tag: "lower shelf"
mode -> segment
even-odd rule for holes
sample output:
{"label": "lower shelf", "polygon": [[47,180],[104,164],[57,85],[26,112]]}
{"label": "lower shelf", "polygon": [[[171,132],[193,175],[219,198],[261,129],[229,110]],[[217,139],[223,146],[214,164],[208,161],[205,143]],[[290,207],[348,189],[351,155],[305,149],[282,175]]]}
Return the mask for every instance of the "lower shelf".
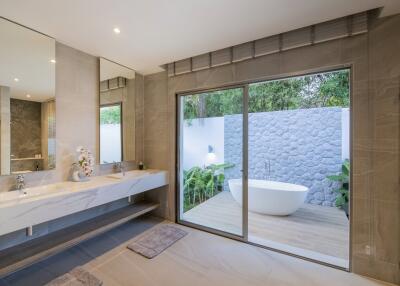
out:
{"label": "lower shelf", "polygon": [[160,204],[154,203],[141,202],[110,212],[89,220],[32,240],[27,242],[4,250],[0,252],[0,277],[3,277],[63,251],[91,238],[108,231],[129,221],[137,217],[147,213],[157,208]]}

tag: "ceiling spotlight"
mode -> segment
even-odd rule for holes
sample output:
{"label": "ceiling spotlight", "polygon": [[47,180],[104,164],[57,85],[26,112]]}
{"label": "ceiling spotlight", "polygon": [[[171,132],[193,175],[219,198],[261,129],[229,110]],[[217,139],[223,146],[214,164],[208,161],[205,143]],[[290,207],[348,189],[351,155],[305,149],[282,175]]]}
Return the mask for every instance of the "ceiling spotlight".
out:
{"label": "ceiling spotlight", "polygon": [[51,59],[50,62],[52,63],[56,63],[56,60],[55,59]]}
{"label": "ceiling spotlight", "polygon": [[120,34],[120,32],[121,32],[119,28],[115,27],[113,30],[115,34]]}
{"label": "ceiling spotlight", "polygon": [[14,81],[17,82],[20,80],[18,78],[14,78]]}
{"label": "ceiling spotlight", "polygon": [[31,98],[31,95],[29,94],[26,95],[27,98]]}

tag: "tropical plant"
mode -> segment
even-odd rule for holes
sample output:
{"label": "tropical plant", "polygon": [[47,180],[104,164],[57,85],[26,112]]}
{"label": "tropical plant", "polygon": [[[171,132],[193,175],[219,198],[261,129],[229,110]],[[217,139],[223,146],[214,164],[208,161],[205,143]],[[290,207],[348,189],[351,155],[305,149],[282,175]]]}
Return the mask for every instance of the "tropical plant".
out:
{"label": "tropical plant", "polygon": [[199,204],[207,200],[223,190],[224,180],[225,180],[224,169],[230,168],[234,166],[233,164],[213,164],[208,166],[202,167],[195,166],[188,170],[183,172],[184,178],[183,182],[184,186],[184,213]]}
{"label": "tropical plant", "polygon": [[337,207],[346,211],[346,214],[348,214],[349,191],[349,181],[350,167],[350,163],[348,159],[346,159],[342,164],[341,172],[339,173],[340,174],[327,176],[327,178],[333,181],[341,183],[339,188],[334,190],[337,194],[335,203],[336,207]]}

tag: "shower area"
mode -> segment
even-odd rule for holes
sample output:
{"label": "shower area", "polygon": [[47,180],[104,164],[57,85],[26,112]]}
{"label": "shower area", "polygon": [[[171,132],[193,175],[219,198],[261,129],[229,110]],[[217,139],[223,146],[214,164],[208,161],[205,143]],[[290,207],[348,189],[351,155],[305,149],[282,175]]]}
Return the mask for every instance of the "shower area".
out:
{"label": "shower area", "polygon": [[250,83],[240,86],[179,95],[178,141],[179,145],[179,197],[178,222],[286,253],[346,269],[349,267],[349,234],[350,158],[350,69],[332,71],[267,81]]}

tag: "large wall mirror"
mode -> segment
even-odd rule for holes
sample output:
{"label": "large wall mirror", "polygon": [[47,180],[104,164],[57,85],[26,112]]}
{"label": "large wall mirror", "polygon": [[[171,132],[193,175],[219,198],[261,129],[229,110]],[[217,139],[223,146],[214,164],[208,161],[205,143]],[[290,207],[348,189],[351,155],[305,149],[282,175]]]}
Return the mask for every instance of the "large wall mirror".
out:
{"label": "large wall mirror", "polygon": [[4,19],[0,17],[0,129],[0,155],[1,175],[19,174],[51,169],[55,168],[56,161],[55,122],[55,40],[44,35]]}
{"label": "large wall mirror", "polygon": [[100,57],[100,164],[104,164],[125,161],[131,161],[135,159],[135,71]]}

